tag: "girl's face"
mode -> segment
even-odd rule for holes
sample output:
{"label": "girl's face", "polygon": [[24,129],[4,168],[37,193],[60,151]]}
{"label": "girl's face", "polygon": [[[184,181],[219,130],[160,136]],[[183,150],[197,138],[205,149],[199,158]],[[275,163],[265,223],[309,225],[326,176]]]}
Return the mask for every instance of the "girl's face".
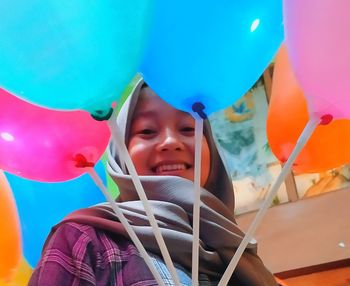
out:
{"label": "girl's face", "polygon": [[[192,116],[184,112],[177,110],[165,102],[159,97],[148,87],[141,89],[140,96],[133,115],[130,132],[130,138],[128,144],[128,149],[132,160],[139,175],[169,175],[182,177],[194,181],[194,165],[195,143],[194,132],[195,122]],[[203,136],[202,146],[201,169],[201,187],[205,184],[209,176],[210,164],[210,152],[206,138]]]}

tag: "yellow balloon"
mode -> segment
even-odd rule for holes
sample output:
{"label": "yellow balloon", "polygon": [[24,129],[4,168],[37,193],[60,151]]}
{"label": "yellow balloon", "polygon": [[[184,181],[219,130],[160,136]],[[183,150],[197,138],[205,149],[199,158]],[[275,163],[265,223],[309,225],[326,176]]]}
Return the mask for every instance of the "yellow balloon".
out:
{"label": "yellow balloon", "polygon": [[12,280],[12,276],[14,272],[18,267],[21,256],[21,247],[20,224],[16,206],[14,198],[12,192],[8,183],[5,176],[0,169],[0,231],[0,280]]}
{"label": "yellow balloon", "polygon": [[25,260],[23,257],[19,265],[15,271],[13,279],[10,281],[0,281],[0,286],[23,286],[27,285],[33,271],[33,270],[30,266]]}

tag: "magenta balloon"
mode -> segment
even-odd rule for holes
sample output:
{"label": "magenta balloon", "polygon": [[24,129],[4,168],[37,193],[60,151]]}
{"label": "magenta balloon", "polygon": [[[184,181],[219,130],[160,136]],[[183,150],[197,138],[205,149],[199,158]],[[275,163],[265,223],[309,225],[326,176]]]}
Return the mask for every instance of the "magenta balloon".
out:
{"label": "magenta balloon", "polygon": [[86,172],[86,168],[80,168],[76,166],[77,162],[76,158],[80,159],[85,158],[88,164],[96,163],[102,155],[108,143],[110,135],[109,129],[106,122],[95,121],[86,111],[75,111],[67,112],[51,110],[33,105],[21,100],[0,88],[0,168],[9,172],[28,179],[45,182],[57,182],[69,180],[79,176]]}
{"label": "magenta balloon", "polygon": [[286,43],[293,69],[309,103],[309,110],[320,115],[327,114],[331,114],[335,118],[350,118],[350,96],[349,92],[350,72],[350,33],[348,32],[350,25],[350,19],[349,15],[350,7],[350,0],[284,0],[284,19]]}

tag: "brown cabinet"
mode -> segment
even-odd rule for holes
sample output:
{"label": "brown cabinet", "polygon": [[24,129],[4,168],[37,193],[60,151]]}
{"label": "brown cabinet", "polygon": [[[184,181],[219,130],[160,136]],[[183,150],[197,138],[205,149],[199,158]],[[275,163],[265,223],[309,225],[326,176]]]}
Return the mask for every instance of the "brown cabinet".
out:
{"label": "brown cabinet", "polygon": [[[272,207],[271,206],[254,236],[258,242],[258,252],[266,265],[277,276],[291,282],[287,285],[323,286],[332,285],[342,286],[350,284],[350,189],[344,189]],[[243,230],[247,230],[256,213],[245,214],[237,217],[237,221]]]}

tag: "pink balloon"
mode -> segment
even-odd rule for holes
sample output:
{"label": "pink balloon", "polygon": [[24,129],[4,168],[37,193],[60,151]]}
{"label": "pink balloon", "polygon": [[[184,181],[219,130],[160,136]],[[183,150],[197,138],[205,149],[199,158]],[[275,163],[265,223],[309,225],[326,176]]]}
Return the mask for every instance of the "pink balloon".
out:
{"label": "pink balloon", "polygon": [[86,172],[86,168],[78,168],[85,165],[91,166],[99,160],[107,146],[110,135],[109,129],[106,122],[95,121],[86,111],[56,111],[36,106],[21,100],[0,88],[0,168],[24,178],[45,182],[59,182],[75,178]]}
{"label": "pink balloon", "polygon": [[284,0],[284,19],[286,43],[294,72],[307,98],[310,112],[313,112],[319,115],[330,114],[335,118],[350,118],[350,95],[349,91],[350,75],[350,32],[349,34],[350,20],[349,14],[350,8],[350,0]]}

